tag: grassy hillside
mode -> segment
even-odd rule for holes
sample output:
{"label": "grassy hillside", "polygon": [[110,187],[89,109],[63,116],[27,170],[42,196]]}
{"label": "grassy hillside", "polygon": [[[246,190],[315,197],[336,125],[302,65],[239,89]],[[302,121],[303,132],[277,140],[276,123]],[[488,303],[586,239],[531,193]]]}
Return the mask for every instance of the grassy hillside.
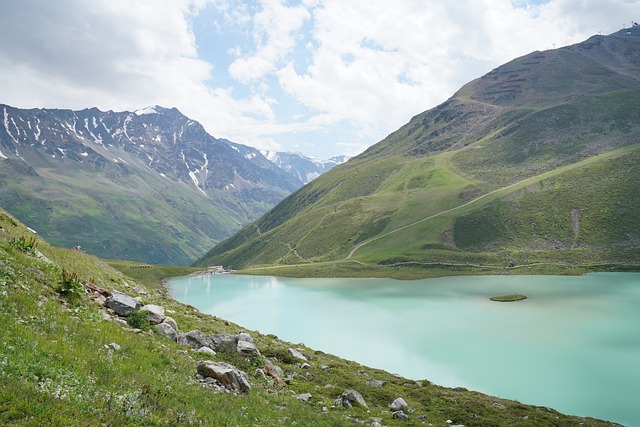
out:
{"label": "grassy hillside", "polygon": [[[312,357],[311,368],[303,369],[286,351],[291,345],[273,336],[250,331],[261,353],[259,357],[247,358],[221,352],[212,357],[182,347],[162,336],[151,333],[138,333],[106,316],[106,310],[87,296],[83,289],[90,285],[114,289],[139,297],[146,304],[153,303],[163,305],[184,331],[197,329],[207,333],[238,333],[242,328],[218,318],[203,314],[168,297],[158,280],[172,274],[185,274],[193,269],[155,266],[137,270],[132,263],[113,261],[114,266],[138,278],[131,279],[98,259],[81,252],[50,246],[5,212],[0,210],[0,399],[0,424],[7,426],[93,426],[110,425],[125,426],[208,425],[212,426],[291,425],[303,426],[371,424],[376,420],[385,425],[444,425],[448,423],[481,426],[513,425],[534,426],[605,426],[611,423],[559,414],[554,410],[501,399],[466,390],[440,387],[427,381],[414,381],[398,377],[298,345]],[[250,374],[252,390],[248,395],[218,394],[194,380],[197,360],[209,359],[229,362]],[[267,357],[280,366],[291,379],[284,387],[275,387],[266,380],[252,376]],[[355,389],[363,395],[369,408],[334,408],[332,402],[346,389]],[[388,405],[398,397],[403,397],[413,410],[408,421],[392,418]],[[382,388],[365,384],[371,378],[387,382]],[[312,396],[306,404],[294,396],[309,392]]]}
{"label": "grassy hillside", "polygon": [[[414,270],[410,277],[503,271],[505,267],[544,263],[555,268],[570,268],[603,262],[625,268],[637,268],[640,251],[638,222],[619,218],[638,218],[640,211],[633,194],[638,178],[637,146],[640,142],[640,60],[634,53],[640,44],[640,29],[592,38],[580,44],[552,51],[536,52],[515,60],[464,86],[447,102],[412,118],[410,122],[371,148],[299,190],[255,222],[210,250],[196,265],[220,264],[239,269],[278,268],[279,274],[362,275],[405,276],[407,267]],[[380,268],[392,265],[406,270]],[[287,272],[285,266],[296,266]]]}
{"label": "grassy hillside", "polygon": [[[197,195],[183,184],[167,180],[153,174],[143,173],[145,180],[136,175],[113,177],[96,175],[79,168],[62,171],[58,169],[41,169],[38,174],[20,173],[10,166],[21,164],[8,158],[0,172],[0,206],[11,206],[12,213],[37,231],[46,231],[49,239],[53,244],[70,248],[80,243],[87,252],[102,254],[105,258],[126,259],[135,259],[142,262],[188,264],[227,235],[223,230],[233,230],[239,228],[241,220],[245,221],[257,212],[232,212],[222,204],[218,207],[214,206],[206,199]],[[268,206],[257,206],[256,211],[263,210]]]}

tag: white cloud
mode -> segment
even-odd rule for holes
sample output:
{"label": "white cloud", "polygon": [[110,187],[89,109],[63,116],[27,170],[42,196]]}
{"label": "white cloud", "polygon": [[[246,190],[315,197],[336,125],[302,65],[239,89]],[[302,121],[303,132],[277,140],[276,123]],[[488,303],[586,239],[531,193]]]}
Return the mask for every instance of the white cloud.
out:
{"label": "white cloud", "polygon": [[[155,104],[178,108],[185,114],[201,122],[213,135],[264,148],[305,147],[308,154],[329,156],[362,149],[389,134],[413,116],[445,100],[464,83],[513,58],[529,52],[578,42],[600,31],[606,35],[635,20],[640,0],[429,0],[303,0],[297,1],[274,0],[249,1],[235,0],[61,0],[53,1],[23,0],[17,2],[3,1],[0,17],[0,101],[19,107],[83,108],[96,106],[102,109],[131,110]],[[215,33],[215,58],[204,55],[205,41],[196,40],[193,23],[210,11],[206,27]],[[222,31],[235,28],[234,38]]]}
{"label": "white cloud", "polygon": [[287,7],[282,0],[262,0],[262,10],[253,16],[253,24],[254,28],[253,35],[256,48],[255,52],[247,57],[239,58],[230,65],[229,70],[231,76],[243,83],[247,84],[261,78],[267,74],[274,71],[282,59],[289,55],[295,44],[294,32],[298,31],[309,16],[307,9],[302,6]]}
{"label": "white cloud", "polygon": [[358,124],[362,138],[381,138],[404,123],[412,116],[443,101],[466,82],[483,74],[500,64],[529,52],[578,42],[599,31],[613,32],[622,26],[622,21],[605,18],[629,16],[638,4],[638,0],[555,0],[541,4],[516,7],[511,0],[487,0],[433,1],[397,0],[392,3],[382,0],[326,0],[313,11],[313,45],[311,65],[303,69],[297,68],[292,60],[277,71],[281,86],[303,104],[337,121],[348,120]]}

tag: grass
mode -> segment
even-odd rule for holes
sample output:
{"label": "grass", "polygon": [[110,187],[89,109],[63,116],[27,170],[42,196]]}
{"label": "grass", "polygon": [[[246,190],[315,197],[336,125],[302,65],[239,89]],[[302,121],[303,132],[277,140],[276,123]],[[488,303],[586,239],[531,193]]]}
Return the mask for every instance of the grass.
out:
{"label": "grass", "polygon": [[[139,298],[145,303],[161,304],[184,331],[197,329],[207,333],[238,333],[242,327],[174,301],[163,292],[162,278],[192,270],[165,266],[131,268],[134,264],[110,261],[117,267],[138,277],[126,276],[99,259],[81,252],[55,247],[34,235],[8,214],[0,213],[0,397],[0,424],[8,426],[64,425],[69,426],[117,425],[128,426],[205,425],[228,426],[334,426],[372,424],[374,417],[386,425],[446,425],[448,419],[457,424],[484,426],[509,425],[570,425],[605,426],[611,423],[562,415],[550,409],[531,406],[466,390],[440,387],[426,380],[416,381],[398,377],[297,344],[287,343],[272,335],[249,331],[262,355],[256,358],[246,358],[231,354],[219,353],[212,359],[231,363],[251,376],[252,392],[248,395],[217,394],[199,384],[194,378],[197,360],[203,357],[158,335],[132,332],[125,326],[104,318],[105,310],[82,293],[73,298],[58,289],[64,278],[83,284],[118,290]],[[262,365],[266,356],[281,367],[290,381],[282,388],[274,387],[265,379],[253,376],[254,370]],[[332,402],[346,389],[357,389],[364,397],[370,408],[333,409]],[[413,409],[409,422],[393,419],[387,405],[401,395]],[[303,370],[299,362],[287,356],[289,346],[311,356],[311,368]],[[39,252],[24,251],[11,243],[13,238],[32,236]],[[368,378],[383,380],[387,384],[381,388],[365,385]],[[309,393],[313,396],[307,403],[296,400],[294,394]],[[494,402],[504,406],[507,410],[494,407]],[[121,349],[115,350],[111,343],[116,343]]]}
{"label": "grass", "polygon": [[[382,191],[380,196],[360,197],[333,207],[320,205],[299,214],[299,220],[287,222],[223,255],[222,264],[233,267],[247,263],[251,265],[249,272],[264,271],[286,276],[333,276],[418,278],[455,274],[499,274],[516,269],[521,273],[561,273],[578,274],[602,265],[606,268],[639,269],[640,260],[633,236],[640,236],[638,220],[638,199],[630,196],[640,184],[640,155],[638,146],[631,146],[585,159],[580,162],[552,170],[489,193],[467,181],[451,175],[437,186],[441,190],[423,191],[413,190],[403,197],[414,197],[413,203],[398,203],[398,208],[385,214],[374,210],[378,201],[389,210],[392,203],[383,201],[399,197],[393,191]],[[403,168],[402,177],[390,176],[385,183],[387,189],[412,180],[422,164],[425,168],[445,169],[455,153],[447,153],[418,162],[412,168]],[[370,237],[370,241],[355,252],[352,263],[342,263],[350,250]],[[457,192],[461,197],[454,199],[447,196]],[[357,233],[353,229],[364,223]]]}
{"label": "grass", "polygon": [[[613,167],[607,158],[625,157],[637,165],[637,139],[640,105],[639,89],[597,81],[599,73],[585,75],[600,91],[585,93],[562,72],[549,80],[546,74],[535,75],[561,95],[547,103],[541,93],[521,94],[532,97],[530,106],[522,98],[511,108],[500,109],[479,100],[484,99],[475,90],[492,81],[479,79],[442,105],[415,117],[406,125],[361,155],[323,175],[291,196],[260,219],[213,249],[198,261],[198,265],[221,264],[234,269],[342,261],[359,243],[371,241],[354,252],[355,259],[367,264],[389,263],[393,258],[422,263],[443,261],[440,253],[428,248],[440,245],[449,245],[450,263],[459,264],[481,252],[493,264],[503,264],[492,251],[529,251],[526,262],[546,262],[548,251],[559,249],[558,265],[568,262],[595,263],[604,252],[606,262],[618,262],[625,269],[630,263],[627,250],[620,247],[624,234],[631,243],[640,233],[632,218],[638,217],[629,180],[636,182],[638,172],[620,159],[617,164],[623,166],[601,182],[594,178],[600,169]],[[580,230],[577,234],[566,224],[571,215],[579,215]],[[586,214],[578,203],[596,209]],[[592,249],[591,255],[572,249]],[[631,263],[637,264],[639,259],[631,254]],[[581,96],[568,96],[575,89]],[[567,176],[576,181],[570,186]]]}
{"label": "grass", "polygon": [[245,210],[228,208],[224,203],[230,202],[221,196],[224,202],[217,206],[212,205],[210,200],[191,190],[186,191],[183,184],[171,182],[163,178],[143,172],[144,180],[134,175],[121,178],[127,182],[113,182],[101,175],[76,169],[72,173],[52,168],[37,171],[43,176],[23,176],[9,169],[0,172],[0,180],[5,184],[0,192],[0,205],[25,222],[54,244],[65,247],[71,247],[80,244],[85,251],[107,258],[127,259],[160,264],[173,263],[187,265],[241,225],[264,211],[264,207],[254,210],[250,206]]}

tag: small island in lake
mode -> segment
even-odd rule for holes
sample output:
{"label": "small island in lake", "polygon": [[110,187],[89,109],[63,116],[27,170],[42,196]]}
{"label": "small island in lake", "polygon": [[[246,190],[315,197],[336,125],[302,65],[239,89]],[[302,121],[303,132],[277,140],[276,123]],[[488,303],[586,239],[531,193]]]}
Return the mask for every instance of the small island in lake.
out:
{"label": "small island in lake", "polygon": [[527,297],[523,295],[517,294],[510,294],[512,295],[495,296],[490,298],[490,300],[500,302],[513,302],[522,300],[527,299]]}

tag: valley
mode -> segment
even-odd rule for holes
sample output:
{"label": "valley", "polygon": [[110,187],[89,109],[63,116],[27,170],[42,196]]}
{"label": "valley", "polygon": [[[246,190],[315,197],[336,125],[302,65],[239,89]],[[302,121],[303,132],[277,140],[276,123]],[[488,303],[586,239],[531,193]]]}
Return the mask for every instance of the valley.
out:
{"label": "valley", "polygon": [[[636,330],[637,275],[623,275],[640,269],[640,28],[635,26],[558,49],[530,52],[466,84],[442,104],[414,116],[407,123],[354,158],[339,157],[325,163],[296,154],[267,152],[210,135],[203,126],[174,108],[152,107],[134,111],[22,109],[0,104],[4,119],[0,129],[0,415],[2,425],[278,425],[443,425],[617,426],[614,412],[566,415],[549,408],[555,402],[537,398],[555,392],[555,384],[580,355],[593,382],[574,381],[553,399],[562,399],[575,390],[596,390],[613,377],[624,393],[611,401],[628,423],[635,380],[605,366],[635,360]],[[506,375],[500,363],[487,368],[499,355],[516,362],[509,376],[516,376],[527,353],[548,352],[548,365],[558,362],[556,370],[535,386],[541,393],[527,403],[500,397],[471,390],[473,380],[457,387],[454,373],[441,384],[428,376],[446,378],[449,359],[472,361],[474,372],[493,377]],[[432,369],[411,372],[415,347],[391,346],[399,369],[364,366],[396,339],[439,350],[425,364]],[[505,339],[491,350],[476,329],[479,318],[490,319],[484,329]],[[177,276],[196,285],[179,297],[166,281]],[[364,324],[361,334],[377,328],[385,333],[356,342],[350,322]],[[227,283],[212,300],[216,277],[211,266],[222,266]],[[493,303],[490,296],[527,294],[518,304]],[[592,272],[607,273],[597,285],[568,276]],[[469,335],[442,334],[438,321],[469,330]],[[282,325],[307,329],[293,335],[264,329]],[[283,277],[314,278],[290,285],[285,298]],[[463,285],[431,293],[439,284],[460,279]],[[593,348],[574,346],[579,337],[594,338]],[[520,276],[527,286],[495,287]],[[428,305],[451,297],[463,307]],[[612,276],[624,283],[615,302]],[[308,346],[299,340],[322,337],[328,329],[327,339]],[[362,351],[342,355],[353,362],[329,353],[356,348]],[[441,283],[408,281],[447,276]],[[502,334],[504,322],[517,327]],[[551,338],[532,348],[538,337]],[[542,329],[524,329],[541,322]]]}

